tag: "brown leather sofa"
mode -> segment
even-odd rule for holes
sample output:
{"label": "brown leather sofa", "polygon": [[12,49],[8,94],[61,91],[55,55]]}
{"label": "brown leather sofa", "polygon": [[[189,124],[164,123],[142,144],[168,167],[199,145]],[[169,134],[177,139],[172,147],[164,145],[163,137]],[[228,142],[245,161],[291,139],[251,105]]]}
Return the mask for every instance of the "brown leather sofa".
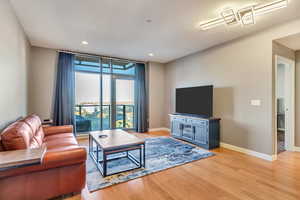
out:
{"label": "brown leather sofa", "polygon": [[73,134],[73,126],[56,126],[42,127],[40,118],[36,115],[32,115],[11,124],[0,134],[0,151],[12,151],[22,149],[35,148],[39,148],[43,146],[46,148],[41,164],[5,170],[0,172],[0,199],[18,200],[20,199],[24,200],[47,199],[70,193],[79,193],[85,187],[86,175],[85,163],[86,159],[86,152],[85,148],[79,146]]}

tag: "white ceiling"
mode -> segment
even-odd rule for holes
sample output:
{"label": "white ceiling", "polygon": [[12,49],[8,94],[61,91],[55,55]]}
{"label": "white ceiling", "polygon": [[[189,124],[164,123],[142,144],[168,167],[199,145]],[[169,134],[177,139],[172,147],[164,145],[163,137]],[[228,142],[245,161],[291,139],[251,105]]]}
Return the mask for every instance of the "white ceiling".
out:
{"label": "white ceiling", "polygon": [[276,40],[276,41],[285,46],[295,51],[300,50],[300,33],[298,34],[296,34],[289,36]]}
{"label": "white ceiling", "polygon": [[[11,0],[12,5],[26,32],[32,45],[37,46],[59,49],[65,49],[77,51],[147,61],[155,61],[164,63],[184,56],[242,36],[295,18],[300,17],[300,0],[289,0],[289,7],[257,18],[257,24],[253,26],[242,28],[240,26],[228,27],[223,26],[206,31],[202,31],[195,28],[196,24],[202,21],[217,17],[220,10],[230,7],[235,8],[240,8],[255,3],[263,3],[272,1],[274,0]],[[80,45],[83,40],[89,41],[89,45],[86,46]],[[154,57],[147,56],[149,52],[154,53]],[[152,19],[151,23],[146,22],[147,19]]]}

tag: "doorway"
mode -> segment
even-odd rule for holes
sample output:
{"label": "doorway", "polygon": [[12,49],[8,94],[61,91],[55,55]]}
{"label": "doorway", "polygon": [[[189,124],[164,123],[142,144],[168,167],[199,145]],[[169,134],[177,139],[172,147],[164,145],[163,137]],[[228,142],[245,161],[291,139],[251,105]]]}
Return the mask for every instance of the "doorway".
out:
{"label": "doorway", "polygon": [[90,131],[95,131],[120,128],[118,129],[135,129],[135,122],[134,124],[135,115],[135,63],[118,59],[104,58],[91,56],[89,57],[78,55],[75,59],[75,109],[74,107],[76,134],[85,134]]}
{"label": "doorway", "polygon": [[276,107],[275,105],[276,111],[276,117],[277,127],[275,135],[276,147],[277,154],[281,153],[285,151],[292,151],[294,147],[295,113],[295,63],[294,61],[284,57],[276,55],[275,58],[276,90],[275,95],[276,93]]}

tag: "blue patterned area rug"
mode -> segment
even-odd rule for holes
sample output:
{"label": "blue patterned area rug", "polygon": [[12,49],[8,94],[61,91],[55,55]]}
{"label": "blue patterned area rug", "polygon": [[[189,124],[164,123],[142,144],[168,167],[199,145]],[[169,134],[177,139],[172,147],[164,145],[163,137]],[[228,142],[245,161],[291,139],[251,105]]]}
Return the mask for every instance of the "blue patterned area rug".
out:
{"label": "blue patterned area rug", "polygon": [[[100,189],[119,183],[125,182],[134,179],[156,172],[160,171],[194,161],[209,157],[215,155],[210,152],[180,141],[169,137],[156,137],[154,138],[146,138],[146,168],[138,169],[110,176],[103,178],[101,175],[92,159],[88,155],[87,166],[87,184],[89,191],[94,191]],[[133,165],[128,159],[124,158],[119,158],[121,159],[114,160],[108,163],[108,171],[109,173],[120,170],[129,168]],[[132,154],[138,154],[138,152],[132,152]]]}

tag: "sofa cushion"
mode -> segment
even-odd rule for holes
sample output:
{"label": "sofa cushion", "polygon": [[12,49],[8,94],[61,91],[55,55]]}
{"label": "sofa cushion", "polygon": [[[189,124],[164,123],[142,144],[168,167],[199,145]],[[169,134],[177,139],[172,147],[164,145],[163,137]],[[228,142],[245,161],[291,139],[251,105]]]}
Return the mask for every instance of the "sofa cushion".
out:
{"label": "sofa cushion", "polygon": [[34,133],[38,130],[41,125],[41,121],[39,117],[37,115],[33,114],[31,115],[30,115],[23,119],[23,121],[25,121],[32,129],[33,133]]}
{"label": "sofa cushion", "polygon": [[0,137],[0,152],[5,150],[1,139],[1,134]]}
{"label": "sofa cushion", "polygon": [[71,125],[65,125],[61,126],[43,126],[43,129],[46,137],[47,136],[60,134],[67,133],[73,133],[73,126]]}
{"label": "sofa cushion", "polygon": [[30,148],[37,148],[41,147],[43,143],[44,135],[42,127],[40,127],[37,132],[36,132],[32,138],[31,142],[30,143]]}
{"label": "sofa cushion", "polygon": [[28,116],[22,120],[26,123],[31,127],[33,135],[32,136],[30,143],[30,148],[37,148],[42,146],[44,138],[44,133],[41,122],[40,118],[37,115],[33,114],[29,116]]}
{"label": "sofa cushion", "polygon": [[5,128],[1,134],[1,138],[3,146],[5,150],[12,150],[25,149],[29,147],[33,135],[31,127],[26,123],[23,121],[18,121]]}
{"label": "sofa cushion", "polygon": [[78,145],[76,138],[73,136],[74,137],[58,138],[46,141],[44,141],[45,146],[46,144],[47,150],[51,150],[62,147]]}
{"label": "sofa cushion", "polygon": [[74,138],[74,134],[72,133],[63,133],[59,134],[46,136],[45,135],[44,142],[48,142],[54,140],[63,140],[65,138]]}
{"label": "sofa cushion", "polygon": [[33,143],[37,142],[40,146],[43,142],[44,136],[44,132],[42,126],[40,118],[36,115],[34,114],[27,117],[22,121],[25,121],[31,128],[33,133],[32,140]]}

